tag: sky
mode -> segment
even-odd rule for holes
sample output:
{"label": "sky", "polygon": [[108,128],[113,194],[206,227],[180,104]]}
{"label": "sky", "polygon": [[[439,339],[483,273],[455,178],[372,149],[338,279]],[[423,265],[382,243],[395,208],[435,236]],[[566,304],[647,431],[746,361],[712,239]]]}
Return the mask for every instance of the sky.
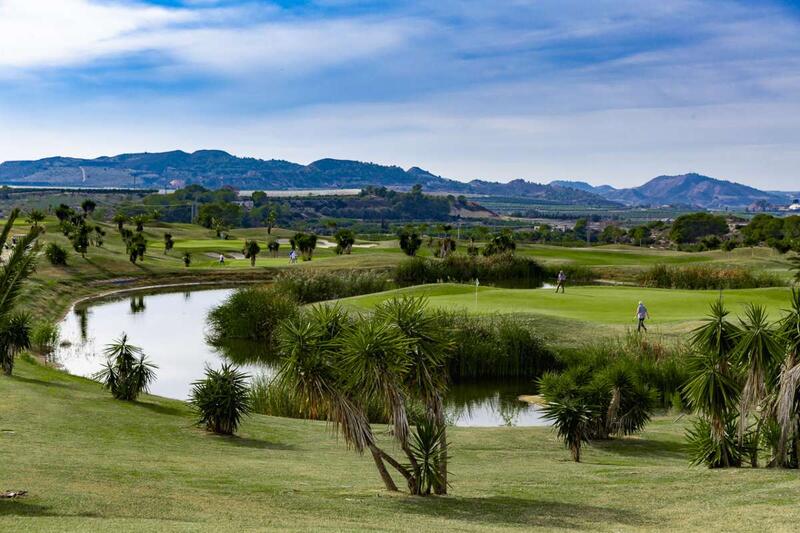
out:
{"label": "sky", "polygon": [[261,1],[257,0],[0,0],[0,161],[60,155],[86,157],[145,151],[221,149],[236,155],[307,163],[326,157],[419,167],[449,178],[506,181],[519,178],[541,182],[568,178],[617,186],[636,186],[657,175],[695,172],[769,189],[800,189],[800,0],[589,0],[362,0]]}

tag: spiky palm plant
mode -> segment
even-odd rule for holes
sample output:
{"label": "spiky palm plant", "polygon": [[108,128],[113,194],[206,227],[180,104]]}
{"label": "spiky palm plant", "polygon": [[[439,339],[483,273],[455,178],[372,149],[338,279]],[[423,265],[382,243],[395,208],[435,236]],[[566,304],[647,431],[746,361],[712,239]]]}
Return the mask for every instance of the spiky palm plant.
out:
{"label": "spiky palm plant", "polygon": [[[36,241],[42,230],[42,226],[32,226],[27,234],[19,240],[11,253],[0,266],[0,363],[6,375],[12,375],[15,356],[19,350],[27,348],[29,344],[28,335],[31,328],[25,322],[24,316],[16,312],[16,306],[22,291],[23,284],[35,270],[36,259],[38,252],[38,247]],[[0,234],[0,249],[4,248],[14,224],[20,213],[19,209],[14,209],[10,214]]]}
{"label": "spiky palm plant", "polygon": [[800,290],[793,288],[790,306],[780,323],[779,330],[786,347],[784,359],[781,365],[778,387],[773,409],[780,432],[775,453],[775,465],[783,467],[788,465],[788,455],[790,447],[795,449],[795,453],[800,450],[800,378]]}
{"label": "spiky palm plant", "polygon": [[769,322],[766,310],[763,306],[750,304],[745,308],[744,319],[740,319],[740,329],[736,337],[737,343],[733,353],[734,358],[745,373],[745,381],[740,398],[739,427],[740,442],[742,441],[748,418],[767,397],[769,390],[776,386],[775,378],[784,350],[777,329]]}
{"label": "spiky palm plant", "polygon": [[559,402],[548,402],[543,408],[544,417],[552,422],[557,433],[571,453],[573,461],[580,462],[582,445],[589,442],[591,421],[596,415],[595,409],[573,398],[567,398]]}
{"label": "spiky palm plant", "polygon": [[205,426],[208,431],[225,435],[231,435],[235,433],[243,417],[250,413],[251,409],[249,381],[249,375],[226,363],[218,370],[206,367],[204,379],[194,382],[190,401],[198,413],[198,424]]}
{"label": "spiky palm plant", "polygon": [[420,469],[419,490],[420,495],[428,495],[438,487],[447,486],[446,468],[447,462],[447,442],[445,430],[445,426],[440,425],[435,421],[429,418],[423,418],[416,426],[410,440],[410,448]]}
{"label": "spiky palm plant", "polygon": [[710,466],[736,466],[738,463],[735,457],[738,452],[728,446],[729,434],[729,423],[740,396],[739,376],[733,361],[733,353],[740,330],[727,319],[729,313],[720,299],[713,303],[706,321],[692,332],[691,342],[695,352],[688,361],[689,379],[682,389],[691,408],[698,412],[706,419],[708,423],[698,423],[693,430],[696,433],[709,430],[708,439],[721,451],[715,456],[710,455],[701,448],[695,448],[698,454],[694,456],[704,462],[707,457],[717,457],[720,462],[706,463]]}
{"label": "spiky palm plant", "polygon": [[127,336],[124,332],[118,340],[106,346],[105,353],[107,360],[103,369],[95,374],[94,378],[102,383],[109,390],[116,399],[128,401],[135,401],[140,394],[147,391],[150,385],[155,379],[155,372],[157,366],[149,362],[139,347],[129,344]]}
{"label": "spiky palm plant", "polygon": [[375,308],[375,317],[397,327],[410,342],[407,349],[411,365],[405,379],[407,388],[419,395],[426,408],[428,416],[442,435],[443,454],[439,465],[440,471],[434,482],[434,491],[438,494],[447,494],[447,440],[443,396],[447,388],[447,374],[446,367],[447,359],[453,348],[453,344],[441,327],[440,323],[436,316],[427,312],[427,300],[423,298],[405,297],[387,300]]}

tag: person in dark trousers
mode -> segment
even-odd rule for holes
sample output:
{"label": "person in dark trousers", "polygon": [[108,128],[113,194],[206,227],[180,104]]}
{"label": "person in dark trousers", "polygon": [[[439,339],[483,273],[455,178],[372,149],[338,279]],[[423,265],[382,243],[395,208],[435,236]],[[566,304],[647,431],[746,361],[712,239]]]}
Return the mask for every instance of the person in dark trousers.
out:
{"label": "person in dark trousers", "polygon": [[641,300],[638,305],[636,313],[636,317],[638,320],[637,332],[641,332],[643,330],[647,333],[647,329],[644,323],[646,319],[650,318],[648,311]]}
{"label": "person in dark trousers", "polygon": [[560,287],[562,294],[563,294],[565,290],[566,275],[563,270],[560,270],[558,274],[557,275],[557,282],[556,291],[554,292],[558,293]]}

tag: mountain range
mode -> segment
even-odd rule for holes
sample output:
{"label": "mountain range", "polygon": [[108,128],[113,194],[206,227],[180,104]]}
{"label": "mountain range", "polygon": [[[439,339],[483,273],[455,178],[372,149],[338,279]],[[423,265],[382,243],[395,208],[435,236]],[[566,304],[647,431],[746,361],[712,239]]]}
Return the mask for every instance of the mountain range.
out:
{"label": "mountain range", "polygon": [[746,185],[693,173],[672,176],[661,175],[652,179],[640,186],[631,188],[615,188],[608,185],[594,186],[582,181],[551,181],[550,186],[564,187],[596,194],[610,200],[629,205],[684,205],[703,208],[718,209],[729,207],[746,207],[761,202],[769,204],[784,205],[792,202],[792,192],[763,191]]}
{"label": "mountain range", "polygon": [[221,150],[202,150],[191,153],[178,150],[160,153],[135,153],[89,159],[56,157],[27,161],[8,161],[0,164],[0,184],[23,186],[142,188],[173,188],[197,183],[208,188],[230,186],[244,190],[261,190],[361,188],[369,185],[382,186],[404,190],[420,183],[427,192],[528,198],[534,203],[587,205],[605,207],[628,205],[683,205],[706,208],[743,207],[759,202],[785,204],[791,201],[790,193],[763,191],[741,184],[692,173],[673,176],[659,176],[638,187],[616,188],[609,185],[594,186],[582,181],[554,181],[544,184],[518,179],[503,183],[481,180],[466,182],[441,177],[419,167],[404,168],[349,160],[323,159],[304,165],[281,160],[266,160],[234,156]]}
{"label": "mountain range", "polygon": [[266,160],[236,157],[223,151],[213,150],[203,150],[192,153],[177,151],[161,153],[138,153],[88,159],[54,157],[31,161],[8,161],[0,164],[0,184],[23,186],[116,187],[162,188],[182,186],[195,183],[210,188],[230,186],[243,190],[263,190],[360,188],[369,185],[408,189],[418,183],[425,191],[498,196],[522,196],[546,203],[575,204],[610,206],[618,204],[592,192],[580,191],[521,180],[501,183],[477,180],[467,183],[438,176],[418,167],[403,168],[348,160],[322,159],[306,165],[279,160]]}

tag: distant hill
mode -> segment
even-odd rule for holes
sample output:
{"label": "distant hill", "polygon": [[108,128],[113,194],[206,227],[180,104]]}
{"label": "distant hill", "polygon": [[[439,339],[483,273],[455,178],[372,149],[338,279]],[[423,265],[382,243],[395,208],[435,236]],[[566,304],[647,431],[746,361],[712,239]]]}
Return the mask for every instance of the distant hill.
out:
{"label": "distant hill", "polygon": [[613,187],[609,185],[594,186],[584,181],[576,181],[557,180],[549,182],[549,185],[565,188],[570,188],[602,195],[608,194],[617,190]]}
{"label": "distant hill", "polygon": [[600,195],[608,199],[630,205],[686,205],[705,208],[744,207],[760,201],[779,204],[787,203],[788,193],[762,191],[746,185],[693,173],[672,176],[659,176],[638,187],[618,189],[605,185],[596,187],[584,182],[564,181],[551,182],[550,185],[577,188],[584,191]]}
{"label": "distant hill", "polygon": [[202,150],[191,153],[180,151],[128,154],[92,159],[54,157],[32,161],[10,161],[0,164],[0,184],[39,186],[130,187],[166,188],[197,184],[210,188],[229,186],[242,190],[263,190],[335,188],[359,188],[371,185],[402,189],[408,189],[416,184],[421,184],[425,191],[459,194],[483,194],[497,196],[520,196],[534,198],[543,202],[603,206],[619,205],[594,193],[518,180],[507,183],[501,183],[478,180],[467,183],[438,176],[418,167],[407,169],[349,160],[324,159],[305,165],[279,160],[266,160],[236,157],[223,151],[213,150]]}

